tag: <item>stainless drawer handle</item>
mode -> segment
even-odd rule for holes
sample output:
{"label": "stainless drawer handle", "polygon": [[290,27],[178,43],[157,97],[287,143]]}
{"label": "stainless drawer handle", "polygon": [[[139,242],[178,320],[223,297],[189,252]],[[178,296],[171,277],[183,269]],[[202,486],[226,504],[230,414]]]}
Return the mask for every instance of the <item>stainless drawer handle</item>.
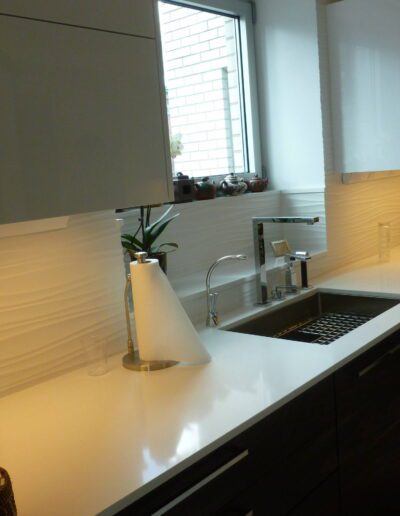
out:
{"label": "stainless drawer handle", "polygon": [[209,483],[216,478],[220,476],[225,472],[244,459],[249,455],[248,448],[242,452],[217,469],[204,478],[184,492],[153,513],[152,512],[153,516],[161,516],[167,512]]}
{"label": "stainless drawer handle", "polygon": [[360,371],[358,372],[358,376],[361,377],[368,373],[369,372],[374,369],[390,355],[394,354],[400,350],[400,344],[398,344],[398,345],[391,349],[385,353],[380,357]]}

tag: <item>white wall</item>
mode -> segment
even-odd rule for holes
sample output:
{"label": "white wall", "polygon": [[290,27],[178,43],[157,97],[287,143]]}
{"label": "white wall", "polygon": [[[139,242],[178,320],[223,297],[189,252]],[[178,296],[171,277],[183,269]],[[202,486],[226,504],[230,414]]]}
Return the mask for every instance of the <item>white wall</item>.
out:
{"label": "white wall", "polygon": [[400,178],[380,180],[351,185],[342,185],[338,175],[331,175],[327,177],[326,198],[325,205],[326,209],[327,225],[328,253],[321,259],[310,263],[311,275],[315,277],[364,258],[371,257],[378,254],[378,222],[391,222],[391,246],[400,245]]}
{"label": "white wall", "polygon": [[312,0],[257,0],[256,46],[261,128],[262,158],[273,189],[320,187],[324,185],[324,165],[321,110],[316,2]]}
{"label": "white wall", "polygon": [[100,335],[106,338],[110,352],[121,349],[126,343],[122,297],[124,284],[122,251],[120,247],[119,230],[112,211],[71,216],[67,228],[49,232],[0,238],[0,395],[80,365],[84,362],[83,343],[90,335]]}

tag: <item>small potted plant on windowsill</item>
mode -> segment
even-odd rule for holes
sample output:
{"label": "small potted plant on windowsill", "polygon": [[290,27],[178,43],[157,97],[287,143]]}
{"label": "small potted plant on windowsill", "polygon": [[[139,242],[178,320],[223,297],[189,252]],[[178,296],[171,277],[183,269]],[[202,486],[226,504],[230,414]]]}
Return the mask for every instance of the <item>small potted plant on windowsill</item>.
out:
{"label": "small potted plant on windowsill", "polygon": [[[161,268],[166,274],[167,266],[167,253],[176,250],[179,245],[173,242],[163,243],[157,245],[156,241],[161,234],[172,220],[179,216],[179,213],[171,216],[168,216],[174,206],[172,204],[155,222],[151,223],[151,212],[152,206],[140,206],[139,226],[135,234],[123,234],[121,238],[122,245],[132,260],[136,259],[134,255],[137,252],[143,251],[148,253],[149,258],[154,258],[158,259]],[[172,249],[163,249],[168,247]]]}

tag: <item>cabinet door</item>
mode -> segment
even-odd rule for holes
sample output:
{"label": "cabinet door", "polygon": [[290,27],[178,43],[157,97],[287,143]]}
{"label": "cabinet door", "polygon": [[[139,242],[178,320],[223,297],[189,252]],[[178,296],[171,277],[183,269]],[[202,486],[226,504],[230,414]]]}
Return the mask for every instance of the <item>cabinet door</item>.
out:
{"label": "cabinet door", "polygon": [[398,144],[398,136],[400,132],[400,104],[397,99],[400,81],[400,33],[398,29],[400,22],[400,3],[392,0],[347,0],[342,2],[337,2],[327,6],[327,19],[330,78],[331,110],[332,116],[335,168],[339,172],[360,172],[391,171],[400,169],[400,148]]}
{"label": "cabinet door", "polygon": [[357,461],[343,463],[341,467],[341,489],[343,509],[343,514],[351,516],[361,514],[365,516],[374,516],[378,515],[393,516],[400,514],[400,502],[398,492],[398,488],[400,476],[400,422],[386,430],[375,443],[374,447],[366,454]]}
{"label": "cabinet door", "polygon": [[[341,486],[344,514],[356,514],[359,509],[364,514],[398,514],[400,505],[397,501],[398,480],[400,475],[400,337],[396,334],[377,345],[372,349],[350,363],[335,374],[338,423],[339,456],[341,476]],[[390,507],[397,509],[390,513]]]}
{"label": "cabinet door", "polygon": [[333,377],[328,377],[290,402],[282,408],[282,462],[283,466],[282,485],[282,503],[283,513],[286,514],[328,477],[337,467],[336,428]]}
{"label": "cabinet door", "polygon": [[5,14],[74,25],[143,36],[155,38],[154,18],[154,0],[59,0],[55,1],[43,0],[0,0],[0,14]]}
{"label": "cabinet door", "polygon": [[161,104],[156,44],[154,40],[0,15],[0,143],[0,222],[3,223],[144,204],[154,204],[169,200],[170,184],[170,168],[166,153],[164,122]]}
{"label": "cabinet door", "polygon": [[338,476],[336,473],[331,476],[319,486],[304,500],[294,509],[288,514],[291,516],[339,516],[341,513],[340,509]]}

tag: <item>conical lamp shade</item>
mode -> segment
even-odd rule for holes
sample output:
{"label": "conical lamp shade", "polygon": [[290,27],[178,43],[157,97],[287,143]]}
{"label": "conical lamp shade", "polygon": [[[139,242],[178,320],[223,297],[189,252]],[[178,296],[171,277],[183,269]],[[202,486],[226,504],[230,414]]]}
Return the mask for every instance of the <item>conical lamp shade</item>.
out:
{"label": "conical lamp shade", "polygon": [[157,260],[149,259],[143,263],[135,262],[130,263],[134,309],[139,352],[141,360],[173,360],[192,365],[203,364],[209,362],[211,358],[202,343],[197,333],[166,276],[160,268]]}

